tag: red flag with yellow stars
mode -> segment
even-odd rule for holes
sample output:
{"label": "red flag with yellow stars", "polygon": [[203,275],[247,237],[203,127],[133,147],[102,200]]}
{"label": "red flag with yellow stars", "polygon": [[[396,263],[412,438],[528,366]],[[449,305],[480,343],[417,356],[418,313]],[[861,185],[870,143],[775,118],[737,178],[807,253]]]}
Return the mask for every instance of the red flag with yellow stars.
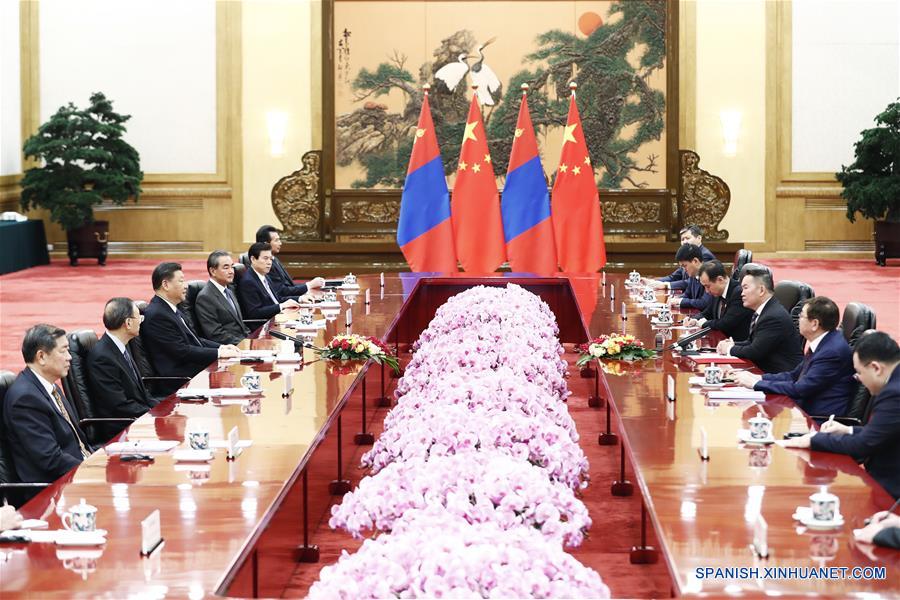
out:
{"label": "red flag with yellow stars", "polygon": [[596,272],[606,264],[606,254],[598,190],[596,186],[593,169],[583,133],[573,88],[564,136],[560,161],[552,192],[552,219],[559,263],[563,272]]}
{"label": "red flag with yellow stars", "polygon": [[506,259],[504,237],[499,196],[487,143],[486,135],[476,95],[473,95],[465,127],[457,173],[451,200],[451,219],[457,256],[466,272],[493,273]]}

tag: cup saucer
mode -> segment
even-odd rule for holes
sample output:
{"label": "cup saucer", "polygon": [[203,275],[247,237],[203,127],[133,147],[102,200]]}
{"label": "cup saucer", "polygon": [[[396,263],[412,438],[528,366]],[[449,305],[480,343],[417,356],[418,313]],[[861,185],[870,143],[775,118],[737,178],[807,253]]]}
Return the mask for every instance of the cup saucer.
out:
{"label": "cup saucer", "polygon": [[775,443],[776,440],[771,435],[767,438],[761,439],[752,438],[748,429],[738,429],[738,438],[743,444],[762,445],[769,445]]}
{"label": "cup saucer", "polygon": [[810,507],[799,507],[792,517],[806,527],[810,529],[833,529],[842,527],[845,522],[843,515],[837,514],[834,519],[826,521],[813,519]]}

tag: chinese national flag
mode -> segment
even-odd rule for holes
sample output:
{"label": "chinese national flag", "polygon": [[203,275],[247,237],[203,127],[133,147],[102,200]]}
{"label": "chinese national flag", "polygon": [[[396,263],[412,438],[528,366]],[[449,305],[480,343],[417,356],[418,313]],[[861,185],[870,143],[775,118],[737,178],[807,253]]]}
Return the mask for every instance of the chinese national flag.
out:
{"label": "chinese national flag", "polygon": [[457,256],[465,272],[492,273],[506,260],[504,236],[499,197],[477,96],[473,95],[465,127],[457,173],[451,201],[451,219]]}
{"label": "chinese national flag", "polygon": [[560,162],[552,192],[552,218],[559,264],[564,272],[595,272],[607,264],[599,197],[578,111],[574,92],[571,97],[567,121],[565,128]]}

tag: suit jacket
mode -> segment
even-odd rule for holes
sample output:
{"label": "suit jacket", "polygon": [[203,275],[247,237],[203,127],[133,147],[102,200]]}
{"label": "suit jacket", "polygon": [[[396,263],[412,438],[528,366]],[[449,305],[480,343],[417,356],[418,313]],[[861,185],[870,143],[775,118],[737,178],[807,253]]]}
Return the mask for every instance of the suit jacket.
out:
{"label": "suit jacket", "polygon": [[900,366],[893,371],[887,383],[880,393],[872,399],[873,407],[871,417],[866,425],[853,427],[851,435],[816,433],[811,440],[811,449],[850,455],[856,460],[864,463],[869,474],[876,480],[895,498],[900,497]]}
{"label": "suit jacket", "polygon": [[749,335],[749,326],[753,311],[744,307],[741,297],[741,288],[735,281],[729,280],[725,297],[714,297],[700,315],[708,321],[703,325],[722,332],[736,341],[742,341],[747,339]]}
{"label": "suit jacket", "polygon": [[713,300],[712,295],[708,293],[696,277],[689,277],[686,281],[687,284],[685,288],[684,293],[679,305],[680,309],[691,309],[704,310]]}
{"label": "suit jacket", "polygon": [[307,288],[306,284],[295,284],[293,280],[279,259],[273,255],[272,266],[268,275],[269,281],[274,293],[282,300],[291,297],[301,296],[307,292]]}
{"label": "suit jacket", "polygon": [[168,303],[158,296],[154,296],[144,311],[145,320],[141,327],[140,335],[144,349],[148,355],[157,374],[161,376],[175,376],[192,377],[217,359],[219,343],[199,337],[188,328],[182,315],[180,320]]}
{"label": "suit jacket", "polygon": [[[687,286],[687,282],[691,277],[679,266],[674,272],[667,276],[660,278],[661,281],[670,283],[670,288],[676,290],[683,289]],[[705,262],[716,259],[715,255],[709,251],[706,247],[701,244],[700,248],[702,261]]]}
{"label": "suit jacket", "polygon": [[804,359],[802,338],[794,325],[790,315],[773,295],[763,308],[747,341],[738,342],[732,347],[730,355],[751,361],[766,373],[779,373],[785,371],[791,371]]}
{"label": "suit jacket", "polygon": [[226,287],[226,291],[234,304],[236,315],[223,295],[212,281],[208,281],[204,288],[199,292],[195,301],[194,311],[200,332],[205,337],[223,344],[236,344],[249,335],[249,330],[244,323],[239,300],[230,289]]}
{"label": "suit jacket", "polygon": [[[257,273],[251,268],[244,274],[238,287],[240,303],[245,318],[252,319],[268,319],[281,312],[280,304],[274,302],[264,287]],[[283,299],[269,281],[272,291],[280,301]]]}
{"label": "suit jacket", "polygon": [[104,334],[90,352],[87,361],[87,373],[91,397],[96,407],[98,417],[116,418],[121,417],[140,417],[157,403],[148,393],[135,369],[130,367],[114,342],[108,334]]}
{"label": "suit jacket", "polygon": [[4,398],[2,414],[4,427],[16,472],[21,482],[52,482],[83,462],[83,456],[73,427],[87,448],[91,450],[86,437],[78,424],[78,414],[69,400],[63,396],[63,402],[73,422],[71,427],[57,408],[54,401],[32,371],[26,367],[19,374]]}
{"label": "suit jacket", "polygon": [[883,529],[874,536],[873,541],[876,545],[900,550],[900,527],[888,527]]}
{"label": "suit jacket", "polygon": [[852,351],[840,331],[832,331],[825,334],[817,346],[816,351],[807,355],[793,370],[774,374],[765,374],[762,379],[753,388],[768,394],[780,394],[788,396],[797,402],[810,415],[846,415],[849,401],[856,389],[852,359]]}

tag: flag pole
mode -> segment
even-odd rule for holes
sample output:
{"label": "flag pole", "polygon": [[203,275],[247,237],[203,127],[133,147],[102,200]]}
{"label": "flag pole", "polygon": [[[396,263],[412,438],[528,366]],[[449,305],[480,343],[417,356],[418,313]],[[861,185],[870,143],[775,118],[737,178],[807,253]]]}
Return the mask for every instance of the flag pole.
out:
{"label": "flag pole", "polygon": [[573,81],[572,80],[569,84],[569,88],[571,92],[571,97],[574,98],[576,97],[576,91],[578,86],[577,82]]}

